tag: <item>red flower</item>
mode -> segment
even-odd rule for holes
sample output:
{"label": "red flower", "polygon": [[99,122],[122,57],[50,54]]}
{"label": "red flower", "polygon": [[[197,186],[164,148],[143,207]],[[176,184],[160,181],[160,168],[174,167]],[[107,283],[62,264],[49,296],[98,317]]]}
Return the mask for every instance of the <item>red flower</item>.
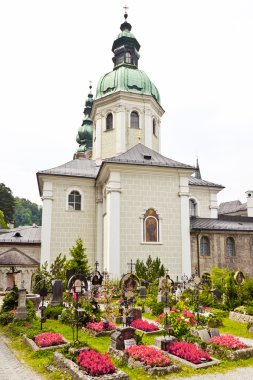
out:
{"label": "red flower", "polygon": [[[88,322],[86,325],[86,327],[97,332],[100,332],[105,331],[104,326],[104,322],[102,321],[98,322]],[[112,330],[116,329],[116,325],[110,322],[108,322],[108,326],[106,330]]]}
{"label": "red flower", "polygon": [[58,333],[47,332],[36,335],[34,338],[35,343],[40,347],[46,347],[58,345],[65,343],[65,342],[62,337],[59,333]]}
{"label": "red flower", "polygon": [[125,350],[126,353],[133,358],[153,367],[157,366],[160,367],[164,367],[170,365],[171,363],[168,357],[164,355],[161,351],[153,347],[149,347],[142,345],[134,345],[136,346],[131,346]]}
{"label": "red flower", "polygon": [[203,351],[199,348],[198,348],[193,344],[186,342],[179,342],[175,340],[170,344],[166,345],[166,351],[174,355],[184,359],[190,362],[195,364],[199,364],[202,362],[201,359],[209,360],[210,362],[211,358],[210,355],[206,352]]}
{"label": "red flower", "polygon": [[225,335],[218,336],[211,338],[210,342],[218,345],[233,349],[241,349],[247,347],[247,345],[243,342],[231,335],[227,335],[229,334]]}
{"label": "red flower", "polygon": [[17,313],[17,310],[13,310],[9,311],[10,313],[15,314]]}
{"label": "red flower", "polygon": [[115,371],[115,367],[111,361],[109,356],[106,352],[104,355],[91,349],[87,349],[82,351],[81,351],[77,358],[77,362],[78,364],[88,375],[93,376],[99,376],[107,374],[114,373]]}
{"label": "red flower", "polygon": [[156,324],[152,323],[147,322],[149,321],[138,319],[140,320],[134,320],[130,325],[130,326],[135,328],[146,332],[150,332],[157,331],[159,328]]}

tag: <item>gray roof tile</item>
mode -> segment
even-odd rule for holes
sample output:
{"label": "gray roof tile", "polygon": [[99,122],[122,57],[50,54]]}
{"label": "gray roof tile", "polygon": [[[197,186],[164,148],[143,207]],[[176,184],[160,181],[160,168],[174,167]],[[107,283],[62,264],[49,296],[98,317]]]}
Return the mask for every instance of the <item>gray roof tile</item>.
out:
{"label": "gray roof tile", "polygon": [[189,185],[200,186],[217,187],[221,188],[222,189],[225,187],[219,184],[216,184],[208,181],[191,176],[189,179]]}
{"label": "gray roof tile", "polygon": [[100,167],[96,166],[96,161],[85,159],[75,159],[73,160],[68,162],[60,166],[45,170],[40,171],[36,174],[62,175],[80,177],[96,178],[99,168]]}
{"label": "gray roof tile", "polygon": [[240,211],[246,211],[247,209],[247,203],[243,203],[243,205],[240,200],[236,200],[234,201],[224,202],[219,205],[219,208],[218,213],[221,214],[227,214]]}
{"label": "gray roof tile", "polygon": [[10,229],[8,233],[1,234],[0,237],[0,243],[19,243],[17,244],[24,243],[41,243],[41,227],[39,226],[33,225],[35,226],[22,226],[11,230]]}
{"label": "gray roof tile", "polygon": [[252,219],[249,221],[239,220],[241,219],[235,220],[237,219],[231,220],[222,220],[211,218],[191,218],[191,222],[190,223],[191,227],[191,231],[198,230],[204,230],[237,231],[252,231],[253,233],[253,223]]}

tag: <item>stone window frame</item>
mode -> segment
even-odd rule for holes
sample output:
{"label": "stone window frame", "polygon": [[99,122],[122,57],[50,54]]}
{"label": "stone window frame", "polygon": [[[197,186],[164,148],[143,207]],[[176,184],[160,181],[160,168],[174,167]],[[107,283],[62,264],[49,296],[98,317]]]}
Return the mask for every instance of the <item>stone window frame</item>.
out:
{"label": "stone window frame", "polygon": [[110,131],[114,129],[114,125],[113,121],[114,117],[113,118],[113,114],[111,111],[107,113],[105,120],[105,131]]}
{"label": "stone window frame", "polygon": [[[130,122],[129,124],[131,129],[135,129],[139,130],[140,128],[140,113],[135,109],[131,111],[130,114]],[[138,116],[138,127],[136,121],[137,119],[136,117],[136,120],[132,120],[132,115],[134,114]],[[136,125],[133,124],[136,123]]]}
{"label": "stone window frame", "polygon": [[210,257],[211,255],[211,245],[210,238],[206,235],[202,235],[200,239],[200,256],[203,257]]}
{"label": "stone window frame", "polygon": [[[73,212],[78,212],[83,211],[83,206],[84,194],[83,192],[79,187],[75,186],[67,189],[66,196],[66,211]],[[73,192],[78,192],[80,194],[81,198],[80,206],[80,210],[78,209],[71,209],[69,203],[69,195]]]}
{"label": "stone window frame", "polygon": [[[191,217],[195,217],[199,216],[199,203],[197,199],[198,198],[196,198],[192,196],[190,196],[189,201],[189,216]],[[190,206],[192,205],[194,204],[194,209],[195,211],[193,216],[191,212],[191,211],[193,208]]]}
{"label": "stone window frame", "polygon": [[[162,245],[162,218],[158,210],[153,207],[148,207],[150,208],[145,209],[141,216],[140,215],[141,229],[141,244],[148,245]],[[157,236],[157,241],[146,241],[146,230],[145,228],[147,219],[153,216],[149,216],[145,217],[146,213],[150,210],[154,210],[157,216],[156,221],[157,219],[157,225],[158,229]]]}
{"label": "stone window frame", "polygon": [[[231,258],[236,256],[235,241],[234,237],[230,236],[226,238],[225,243],[225,251],[226,257]],[[230,245],[229,247],[230,241],[232,245]],[[230,250],[232,249],[232,250],[230,253],[229,250]]]}

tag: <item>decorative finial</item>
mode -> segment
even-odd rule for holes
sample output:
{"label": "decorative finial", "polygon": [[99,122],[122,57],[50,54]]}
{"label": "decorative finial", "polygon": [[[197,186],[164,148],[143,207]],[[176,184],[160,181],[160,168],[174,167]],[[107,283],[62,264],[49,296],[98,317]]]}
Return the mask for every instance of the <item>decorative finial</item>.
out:
{"label": "decorative finial", "polygon": [[141,141],[141,130],[139,130],[138,139],[138,143],[142,142]]}
{"label": "decorative finial", "polygon": [[89,87],[90,91],[91,94],[92,85],[92,81],[90,79],[89,83]]}
{"label": "decorative finial", "polygon": [[124,15],[125,21],[127,19],[128,15],[127,11],[129,8],[126,4],[123,8],[125,9],[125,13]]}

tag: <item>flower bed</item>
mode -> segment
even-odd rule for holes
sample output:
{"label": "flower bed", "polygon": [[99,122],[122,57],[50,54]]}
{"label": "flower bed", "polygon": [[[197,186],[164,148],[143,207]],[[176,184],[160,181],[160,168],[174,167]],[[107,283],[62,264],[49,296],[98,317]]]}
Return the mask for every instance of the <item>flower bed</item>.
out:
{"label": "flower bed", "polygon": [[231,335],[225,334],[215,337],[211,338],[210,342],[211,344],[207,346],[208,352],[215,355],[229,359],[234,360],[243,359],[253,357],[253,347],[248,346],[237,338]]}
{"label": "flower bed", "polygon": [[108,354],[101,354],[101,353],[91,349],[88,349],[81,351],[77,358],[77,363],[88,375],[95,376],[99,376],[114,373],[116,369],[111,360]]}
{"label": "flower bed", "polygon": [[85,331],[93,335],[97,336],[110,335],[116,330],[116,326],[114,323],[110,322],[109,321],[105,330],[104,326],[104,322],[102,321],[98,322],[88,322],[86,325]]}
{"label": "flower bed", "polygon": [[165,350],[170,354],[170,356],[182,362],[187,365],[189,365],[195,368],[202,368],[211,365],[221,362],[211,357],[209,353],[205,352],[201,349],[196,347],[196,345],[191,343],[185,342],[179,342],[176,340],[174,340],[165,346]]}
{"label": "flower bed", "polygon": [[137,319],[138,320],[134,320],[130,325],[132,327],[137,329],[138,330],[148,333],[156,332],[160,329],[159,328],[156,324],[152,323],[149,323],[149,322],[145,320]]}
{"label": "flower bed", "polygon": [[47,332],[36,335],[33,340],[29,338],[25,335],[23,335],[23,341],[34,351],[49,349],[53,349],[55,348],[62,347],[68,344],[68,341],[58,333]]}
{"label": "flower bed", "polygon": [[164,375],[171,372],[175,372],[180,370],[180,367],[173,365],[167,355],[166,355],[161,351],[155,348],[142,345],[134,345],[136,346],[131,346],[125,350],[126,355],[127,353],[128,358],[127,362],[130,367],[137,367],[137,368],[141,367],[145,370],[151,375]]}
{"label": "flower bed", "polygon": [[[58,352],[54,352],[54,361],[58,368],[59,368],[68,374],[72,378],[76,380],[96,380],[100,379],[107,380],[128,380],[129,378],[127,374],[120,370],[116,369],[109,361],[104,355],[100,354],[103,358],[102,360],[99,355],[95,355],[100,353],[87,349],[81,351],[78,357],[81,365],[85,368],[85,371],[80,368],[78,364],[75,363],[71,360],[64,357],[64,355]],[[102,374],[103,369],[107,371],[112,370],[111,364],[114,368],[114,372],[109,372]],[[96,375],[95,374],[100,372],[101,374]],[[89,375],[87,371],[91,372]],[[90,352],[96,352],[94,354]],[[93,362],[90,360],[93,359]],[[91,375],[92,372],[94,375]]]}
{"label": "flower bed", "polygon": [[162,325],[166,324],[166,320],[167,318],[167,322],[173,329],[173,335],[174,335],[178,338],[179,338],[188,334],[190,330],[190,328],[196,324],[195,316],[190,311],[185,309],[183,310],[182,311],[173,307],[169,313],[167,315],[164,313],[158,316],[156,322]]}

